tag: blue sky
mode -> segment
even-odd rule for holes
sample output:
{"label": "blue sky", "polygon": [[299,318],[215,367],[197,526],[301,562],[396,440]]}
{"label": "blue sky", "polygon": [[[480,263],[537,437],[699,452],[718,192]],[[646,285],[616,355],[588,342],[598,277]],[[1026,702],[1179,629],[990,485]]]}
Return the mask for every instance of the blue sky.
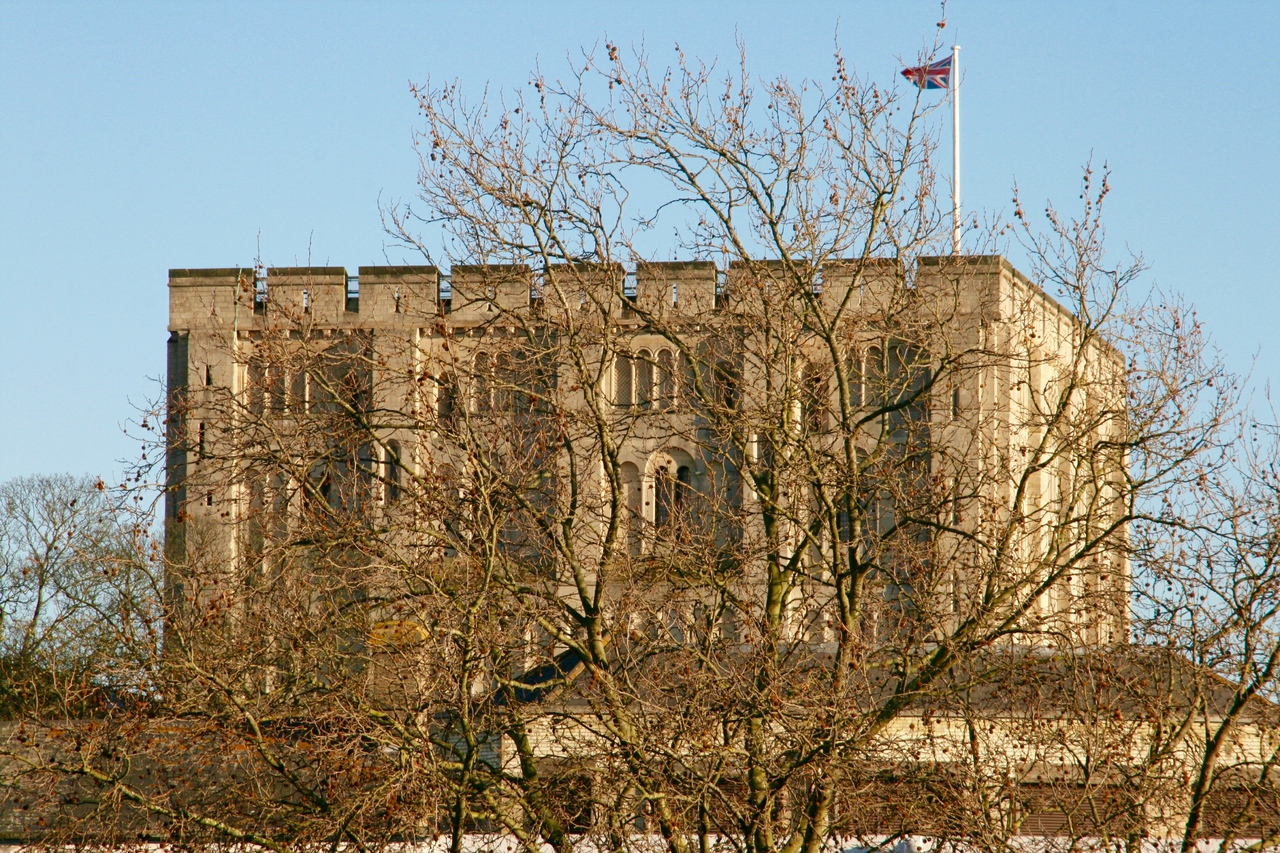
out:
{"label": "blue sky", "polygon": [[[250,265],[258,251],[267,264],[317,263],[347,266],[402,261],[381,230],[378,203],[412,195],[417,166],[410,139],[417,120],[408,82],[455,77],[468,89],[521,86],[536,62],[553,73],[565,66],[565,55],[608,38],[625,46],[643,39],[659,59],[675,44],[703,58],[732,56],[735,36],[744,38],[756,73],[829,79],[835,29],[855,66],[885,82],[931,38],[939,15],[937,2],[647,3],[22,3],[0,0],[0,476],[59,471],[115,476],[138,449],[120,431],[163,373],[169,267]],[[1006,213],[1015,179],[1032,209],[1049,197],[1068,207],[1076,198],[1081,165],[1090,157],[1114,170],[1109,230],[1113,247],[1143,253],[1152,266],[1146,283],[1186,294],[1233,365],[1263,382],[1280,375],[1280,348],[1271,332],[1280,311],[1280,269],[1272,262],[1278,231],[1280,99],[1276,92],[1280,3],[986,2],[951,0],[947,33],[962,45],[966,208]]]}

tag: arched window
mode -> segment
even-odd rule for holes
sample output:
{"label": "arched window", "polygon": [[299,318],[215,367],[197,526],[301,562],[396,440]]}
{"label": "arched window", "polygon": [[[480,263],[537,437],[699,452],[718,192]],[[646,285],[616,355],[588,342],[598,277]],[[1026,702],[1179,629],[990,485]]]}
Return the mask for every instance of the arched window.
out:
{"label": "arched window", "polygon": [[455,383],[452,375],[444,374],[437,378],[437,400],[436,398],[438,424],[445,427],[452,427],[455,421],[457,401],[457,392]]}
{"label": "arched window", "polygon": [[654,482],[654,525],[656,530],[663,532],[669,526],[675,499],[675,482],[671,468],[663,467],[655,471]]}
{"label": "arched window", "polygon": [[927,423],[929,416],[929,391],[931,384],[931,370],[924,349],[902,341],[891,341],[886,349],[884,383],[886,390],[886,405],[895,406],[888,419],[888,426],[892,429],[903,433],[897,436],[898,440],[907,440],[908,426]]}
{"label": "arched window", "polygon": [[727,360],[716,361],[713,372],[713,378],[717,404],[725,409],[736,410],[739,404],[741,380],[740,373],[736,364]]}
{"label": "arched window", "polygon": [[304,414],[307,410],[307,371],[299,369],[293,373],[291,378],[288,409],[296,414]]}
{"label": "arched window", "polygon": [[636,404],[646,410],[652,406],[654,391],[654,364],[651,353],[643,348],[636,356],[635,365],[635,380]]}
{"label": "arched window", "polygon": [[280,413],[285,410],[286,371],[281,365],[272,364],[267,366],[267,380],[268,388],[267,392],[271,412]]}
{"label": "arched window", "polygon": [[675,393],[675,381],[673,361],[671,351],[664,348],[657,353],[657,385],[659,406],[664,409],[670,409],[674,407]]}
{"label": "arched window", "polygon": [[867,350],[863,365],[863,404],[879,408],[886,406],[886,388],[883,350],[878,346],[872,346]]}
{"label": "arched window", "polygon": [[866,400],[865,384],[866,378],[866,369],[864,353],[855,349],[849,356],[849,383],[850,405],[855,408],[863,406]]}
{"label": "arched window", "polygon": [[545,369],[539,360],[521,347],[515,347],[499,356],[497,372],[498,396],[501,400],[501,410],[527,415],[536,404],[546,398],[546,382],[543,376]]}
{"label": "arched window", "polygon": [[686,465],[677,466],[673,464],[661,467],[655,472],[655,495],[654,526],[659,533],[670,529],[680,517],[682,511],[687,507],[689,490],[691,485],[691,469]]}
{"label": "arched window", "polygon": [[515,398],[516,375],[512,363],[512,358],[509,353],[503,352],[497,356],[495,370],[491,381],[492,385],[491,393],[493,410],[499,412],[512,411]]}
{"label": "arched window", "polygon": [[812,433],[821,433],[826,431],[828,422],[829,392],[827,373],[815,364],[806,364],[802,373],[800,393],[804,426]]}
{"label": "arched window", "polygon": [[628,407],[634,404],[633,385],[633,359],[628,355],[620,353],[615,357],[614,370],[614,381],[615,405],[622,407]]}
{"label": "arched window", "polygon": [[463,532],[457,522],[459,516],[463,485],[458,472],[452,465],[444,464],[439,467],[437,475],[424,480],[425,488],[432,489],[431,500],[424,501],[422,505],[426,511],[428,523],[435,527],[440,536],[435,541],[442,543],[441,555],[447,558],[457,557],[459,544],[464,541]]}
{"label": "arched window", "polygon": [[330,465],[322,461],[313,464],[309,472],[309,488],[304,489],[304,507],[313,517],[320,518],[327,515],[327,510],[333,506],[333,478]]}
{"label": "arched window", "polygon": [[290,486],[288,478],[279,472],[273,472],[268,479],[268,488],[271,512],[270,517],[271,536],[278,542],[284,541],[288,531],[290,511]]}

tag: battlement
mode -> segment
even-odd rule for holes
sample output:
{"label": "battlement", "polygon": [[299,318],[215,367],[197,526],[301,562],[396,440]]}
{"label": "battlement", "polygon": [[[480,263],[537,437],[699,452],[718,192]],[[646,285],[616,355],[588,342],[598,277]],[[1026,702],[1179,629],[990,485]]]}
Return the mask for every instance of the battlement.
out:
{"label": "battlement", "polygon": [[[723,271],[710,261],[641,262],[629,271],[620,264],[559,264],[538,271],[527,265],[455,265],[447,276],[433,266],[361,266],[353,276],[343,267],[306,267],[170,269],[170,331],[182,331],[214,324],[248,330],[298,323],[341,328],[373,328],[421,326],[439,319],[461,327],[481,325],[505,313],[539,310],[552,314],[595,306],[580,316],[698,320],[728,308],[750,287],[765,287],[798,273],[813,277],[815,294],[826,309],[868,309],[906,279],[906,269],[894,258],[827,262],[819,270],[802,265],[797,271],[779,261],[733,262]],[[966,276],[976,281],[969,294],[975,308],[989,287],[975,285],[978,280],[1028,283],[1005,259],[999,256],[923,257],[916,268],[917,279]]]}
{"label": "battlement", "polygon": [[318,325],[356,328],[418,323],[424,316],[433,316],[440,311],[439,272],[432,266],[361,266],[353,276],[343,267],[273,267],[263,271],[250,268],[170,269],[170,331],[183,331],[213,322],[248,330],[286,323],[310,323]]}

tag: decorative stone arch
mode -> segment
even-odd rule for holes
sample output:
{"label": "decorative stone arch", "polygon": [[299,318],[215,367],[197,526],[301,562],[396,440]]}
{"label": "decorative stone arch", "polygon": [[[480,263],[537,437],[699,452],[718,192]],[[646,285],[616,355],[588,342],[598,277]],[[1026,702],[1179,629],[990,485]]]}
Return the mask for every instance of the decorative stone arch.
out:
{"label": "decorative stone arch", "polygon": [[698,493],[695,487],[695,460],[688,452],[680,448],[668,447],[653,453],[647,461],[644,478],[644,518],[659,536],[666,530],[683,514],[688,514],[692,497]]}

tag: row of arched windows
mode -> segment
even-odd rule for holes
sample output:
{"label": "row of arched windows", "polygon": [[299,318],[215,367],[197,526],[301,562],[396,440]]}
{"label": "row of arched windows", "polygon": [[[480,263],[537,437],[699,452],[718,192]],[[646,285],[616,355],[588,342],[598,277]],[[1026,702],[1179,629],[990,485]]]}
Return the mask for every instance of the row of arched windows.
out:
{"label": "row of arched windows", "polygon": [[514,363],[518,357],[508,353],[501,353],[495,356],[482,350],[475,357],[472,389],[474,405],[473,410],[480,415],[495,412],[520,411],[526,407],[530,394],[528,377],[522,375]]}
{"label": "row of arched windows", "polygon": [[[847,366],[851,406],[857,407],[898,407],[888,415],[892,428],[928,420],[931,371],[923,350],[910,344],[892,341],[884,345],[873,345],[852,355]],[[677,359],[669,347],[653,351],[646,349],[615,355],[612,379],[614,404],[621,409],[668,410],[675,408],[682,390]],[[470,411],[481,414],[524,410],[537,394],[537,377],[524,376],[531,369],[518,369],[510,355],[479,352],[474,358],[470,392],[466,397]],[[830,367],[807,362],[799,375],[799,396],[804,426],[818,433],[830,427],[832,389]],[[720,359],[709,372],[715,405],[731,410],[739,407],[743,391],[741,374],[734,362]],[[457,388],[451,379],[441,377],[437,397],[437,413],[444,423],[454,416],[459,404]],[[947,410],[953,419],[959,414],[959,391],[953,389]]]}
{"label": "row of arched windows", "polygon": [[318,464],[312,472],[313,485],[316,491],[332,510],[353,512],[370,503],[396,504],[401,500],[406,484],[406,453],[398,440],[389,440],[382,448],[369,443],[361,444],[354,453],[337,455],[327,462]]}
{"label": "row of arched windows", "polygon": [[468,381],[460,386],[453,372],[447,369],[436,378],[436,412],[441,425],[451,425],[462,409],[481,415],[512,412],[525,413],[545,408],[549,397],[556,384],[555,371],[546,361],[517,350],[495,354],[482,350],[474,356]]}
{"label": "row of arched windows", "polygon": [[614,363],[614,397],[616,405],[624,408],[633,406],[643,409],[669,409],[674,407],[677,393],[676,362],[670,349],[663,348],[654,353],[647,349],[640,349],[635,354],[621,353],[616,356]]}
{"label": "row of arched windows", "polygon": [[460,387],[452,371],[447,370],[436,378],[436,412],[439,423],[444,426],[453,425],[460,410],[465,406],[468,411],[480,415],[510,412],[528,412],[533,405],[544,405],[547,392],[554,384],[554,377],[550,371],[540,364],[525,358],[518,352],[493,354],[483,350],[474,355],[469,384]]}
{"label": "row of arched windows", "polygon": [[[847,366],[850,405],[856,408],[893,408],[888,417],[890,428],[928,421],[930,389],[932,374],[924,350],[903,342],[890,342],[884,346],[874,345],[852,355]],[[820,432],[828,428],[831,414],[832,389],[830,368],[807,362],[802,368],[799,379],[799,396],[803,422],[810,431]],[[948,411],[953,419],[959,415],[959,390],[953,390]]]}
{"label": "row of arched windows", "polygon": [[656,452],[649,458],[644,475],[636,464],[628,461],[621,466],[622,482],[627,513],[627,535],[631,553],[638,553],[646,528],[660,540],[675,535],[686,526],[698,509],[695,503],[697,496],[693,478],[693,460],[685,451],[675,449]]}

